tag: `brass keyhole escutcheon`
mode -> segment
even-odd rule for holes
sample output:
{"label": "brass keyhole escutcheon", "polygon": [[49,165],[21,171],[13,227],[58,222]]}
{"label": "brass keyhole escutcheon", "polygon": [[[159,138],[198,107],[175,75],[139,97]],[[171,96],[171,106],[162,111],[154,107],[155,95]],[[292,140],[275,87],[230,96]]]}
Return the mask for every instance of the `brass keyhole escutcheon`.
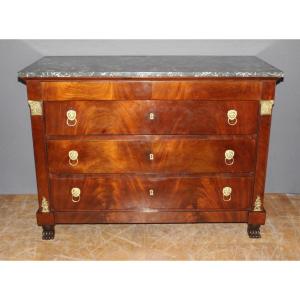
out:
{"label": "brass keyhole escutcheon", "polygon": [[152,112],[149,113],[149,118],[150,120],[154,120],[155,118],[155,114]]}

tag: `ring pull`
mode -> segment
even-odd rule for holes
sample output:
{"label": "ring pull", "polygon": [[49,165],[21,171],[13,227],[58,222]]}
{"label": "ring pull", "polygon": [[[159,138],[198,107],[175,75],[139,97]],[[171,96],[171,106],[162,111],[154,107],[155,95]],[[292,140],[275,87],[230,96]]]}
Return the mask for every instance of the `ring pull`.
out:
{"label": "ring pull", "polygon": [[236,125],[237,123],[237,111],[235,110],[228,110],[227,114],[228,120],[228,124],[232,126]]}
{"label": "ring pull", "polygon": [[223,200],[227,202],[232,200],[231,199],[232,188],[227,186],[228,187],[224,187],[222,191],[223,195]]}
{"label": "ring pull", "polygon": [[70,150],[68,154],[69,156],[69,164],[72,166],[76,166],[78,163],[78,152],[75,150],[71,150],[71,152]]}
{"label": "ring pull", "polygon": [[225,164],[228,165],[233,165],[234,161],[234,158],[235,152],[232,150],[229,149],[225,151]]}
{"label": "ring pull", "polygon": [[154,160],[154,155],[155,154],[151,153],[149,155],[149,160]]}
{"label": "ring pull", "polygon": [[72,127],[76,125],[77,123],[76,115],[77,115],[76,111],[74,110],[68,110],[66,114],[67,117],[67,121],[66,122],[69,127]]}
{"label": "ring pull", "polygon": [[76,203],[80,201],[80,197],[81,191],[78,187],[74,187],[71,189],[72,201],[72,202]]}
{"label": "ring pull", "polygon": [[154,195],[154,190],[153,189],[149,189],[149,196],[153,197]]}

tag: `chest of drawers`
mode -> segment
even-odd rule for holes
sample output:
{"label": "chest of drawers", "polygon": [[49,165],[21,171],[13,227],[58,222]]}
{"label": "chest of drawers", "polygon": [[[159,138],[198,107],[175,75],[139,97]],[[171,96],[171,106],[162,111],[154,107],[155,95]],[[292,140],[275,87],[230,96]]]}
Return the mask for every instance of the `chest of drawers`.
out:
{"label": "chest of drawers", "polygon": [[202,222],[248,222],[248,235],[253,238],[260,237],[260,225],[265,223],[266,214],[263,204],[271,116],[276,84],[283,76],[282,72],[254,57],[46,57],[19,72],[19,77],[27,86],[28,102],[30,106],[37,180],[39,208],[37,212],[37,223],[43,227],[43,239],[54,239],[54,225],[69,223],[179,223]]}

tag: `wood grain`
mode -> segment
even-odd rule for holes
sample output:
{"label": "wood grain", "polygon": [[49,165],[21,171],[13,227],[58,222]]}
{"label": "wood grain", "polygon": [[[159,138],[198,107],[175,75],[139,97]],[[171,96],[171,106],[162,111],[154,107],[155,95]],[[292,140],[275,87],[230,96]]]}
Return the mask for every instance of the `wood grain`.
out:
{"label": "wood grain", "polygon": [[[263,204],[265,186],[266,174],[268,156],[269,140],[270,136],[271,120],[272,115],[259,115],[258,120],[258,126],[257,149],[256,167],[255,176],[255,181],[253,198],[252,202],[252,206],[254,206],[255,201],[259,196]],[[273,100],[275,95],[275,83],[267,81],[264,84],[262,97],[266,100]],[[255,220],[255,212],[251,213],[252,217],[251,216],[250,221],[253,225],[253,220]],[[261,220],[261,214],[257,213],[259,220]],[[264,215],[266,214],[263,208]],[[265,215],[263,221],[263,223],[265,219]]]}
{"label": "wood grain", "polygon": [[235,80],[229,79],[225,80],[215,79],[198,79],[200,80],[188,81],[181,80],[179,81],[152,81],[152,99],[161,99],[165,100],[169,99],[176,100],[188,100],[190,99],[199,100],[259,100],[261,96],[262,84],[260,80],[246,80],[248,79],[240,80],[241,79]]}
{"label": "wood grain", "polygon": [[[32,134],[34,154],[37,186],[38,198],[38,209],[36,214],[37,220],[38,225],[46,224],[54,224],[54,219],[52,202],[50,197],[49,186],[48,160],[47,155],[46,142],[44,126],[44,119],[43,115],[31,115],[31,120]],[[49,205],[50,213],[42,213],[41,211],[42,199],[44,198],[48,201]]]}
{"label": "wood grain", "polygon": [[40,80],[26,80],[27,90],[27,98],[30,100],[35,100],[42,101],[42,84]]}
{"label": "wood grain", "polygon": [[47,81],[42,83],[43,99],[47,100],[115,100],[147,99],[151,99],[151,81],[116,80],[111,81],[107,80],[91,81]]}
{"label": "wood grain", "polygon": [[[172,137],[160,136],[135,136],[135,138],[129,139],[117,137],[113,139],[93,140],[86,141],[76,140],[48,140],[49,168],[50,172],[57,173],[190,173],[213,172],[250,172],[254,171],[255,146],[256,142],[254,138],[248,136],[225,139],[208,139],[191,136]],[[224,154],[227,149],[231,149],[235,151],[234,163],[226,166]],[[70,166],[68,154],[70,150],[76,150],[79,155],[77,166]],[[154,159],[150,161],[150,154],[153,154]]]}
{"label": "wood grain", "polygon": [[96,211],[82,212],[55,212],[55,220],[57,224],[83,224],[106,223],[148,223],[182,223],[213,222],[237,222],[239,223],[248,221],[248,211],[237,211],[214,211],[202,212],[188,211],[190,212],[180,211],[176,212],[172,211],[165,212],[157,211],[149,211],[145,212],[141,211],[136,212],[130,211],[112,211],[100,212]]}
{"label": "wood grain", "polygon": [[[44,103],[46,119],[46,129],[47,135],[92,135],[115,134],[252,134],[256,133],[257,125],[257,116],[259,105],[257,101],[193,101],[189,100],[185,101],[173,101],[133,100],[131,101],[63,101],[58,103],[54,101],[48,101]],[[66,112],[71,109],[76,111],[77,117],[77,122],[75,126],[67,126]],[[227,112],[232,109],[236,110],[238,115],[236,125],[232,126],[228,122]],[[155,119],[150,119],[150,113],[152,113]]]}
{"label": "wood grain", "polygon": [[[251,211],[258,195],[263,201],[267,161],[271,116],[259,116],[259,100],[274,100],[276,79],[264,78],[160,78],[135,79],[121,78],[117,79],[63,78],[26,79],[28,99],[43,101],[44,116],[31,116],[39,200],[43,197],[50,199],[51,214],[36,212],[39,226],[70,223],[175,223],[198,222],[247,222],[254,225],[264,224],[266,213]],[[66,111],[70,109],[76,109],[78,124],[73,127],[66,126]],[[227,125],[227,112],[230,108],[238,111],[238,123],[234,126]],[[80,187],[82,193],[80,203],[72,203],[70,189],[74,186]],[[228,148],[235,151],[234,164],[229,166],[224,163],[224,153]],[[233,187],[232,200],[225,203],[222,198],[221,190],[225,186]],[[79,162],[77,166],[70,166],[68,154],[71,149],[79,152]],[[149,113],[154,113],[154,120],[149,120]],[[149,196],[149,189],[153,189],[155,195]],[[154,160],[149,160],[149,154],[154,154]]]}
{"label": "wood grain", "polygon": [[[173,177],[139,176],[120,175],[104,176],[95,177],[89,176],[65,177],[53,177],[51,180],[51,193],[54,200],[54,206],[56,211],[108,210],[127,210],[164,209],[168,210],[173,209],[199,210],[234,209],[250,209],[250,199],[252,198],[253,178],[248,176],[240,177],[217,176],[187,177],[173,176]],[[232,187],[231,201],[224,201],[222,190],[227,186]],[[74,186],[81,190],[80,198],[75,198],[76,202],[72,202],[71,190]],[[153,196],[148,192],[153,190]]]}
{"label": "wood grain", "polygon": [[166,80],[110,80],[80,81],[75,79],[72,81],[56,81],[54,80],[42,82],[42,96],[43,100],[133,100],[203,100],[261,100],[262,86],[261,80],[233,79],[222,80],[218,79],[179,80],[170,81]]}

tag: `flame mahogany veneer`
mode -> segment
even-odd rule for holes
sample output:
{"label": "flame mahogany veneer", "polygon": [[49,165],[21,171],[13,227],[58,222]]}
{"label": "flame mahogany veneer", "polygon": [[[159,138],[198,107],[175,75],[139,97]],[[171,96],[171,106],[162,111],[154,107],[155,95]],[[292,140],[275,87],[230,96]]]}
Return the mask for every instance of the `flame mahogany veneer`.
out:
{"label": "flame mahogany veneer", "polygon": [[[32,108],[32,127],[38,189],[39,207],[36,221],[44,228],[43,239],[54,238],[54,224],[70,223],[178,223],[201,222],[247,222],[249,237],[259,237],[259,226],[265,223],[265,211],[263,207],[264,189],[271,118],[271,113],[261,113],[261,101],[274,100],[276,78],[162,78],[133,79],[35,78],[22,78],[26,82],[29,100],[42,104],[40,113]],[[76,110],[76,124],[67,125],[67,110]],[[228,124],[228,110],[237,111],[236,124]],[[225,160],[224,154],[227,149],[234,150],[234,160]],[[72,160],[68,155],[72,150],[77,152],[78,157]]]}

